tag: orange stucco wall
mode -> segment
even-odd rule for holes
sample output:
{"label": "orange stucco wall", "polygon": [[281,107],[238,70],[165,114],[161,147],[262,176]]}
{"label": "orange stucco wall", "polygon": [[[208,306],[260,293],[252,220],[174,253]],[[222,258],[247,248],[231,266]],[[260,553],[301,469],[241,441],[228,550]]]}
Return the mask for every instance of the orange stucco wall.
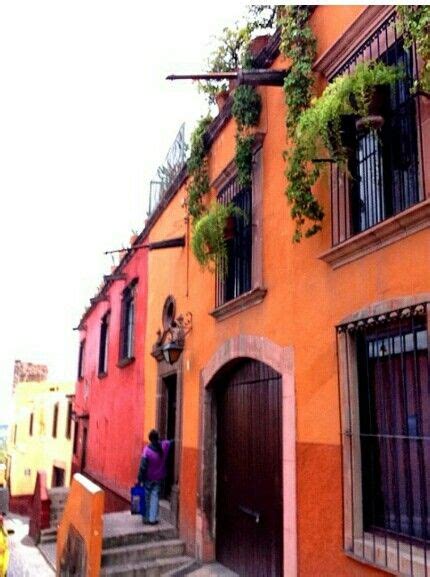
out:
{"label": "orange stucco wall", "polygon": [[73,478],[64,513],[58,529],[56,549],[57,569],[57,575],[62,574],[62,568],[68,558],[67,541],[71,527],[77,533],[84,543],[86,563],[85,572],[79,574],[83,577],[99,577],[100,571],[103,531],[104,492],[97,486],[80,474],[76,474]]}
{"label": "orange stucco wall", "polygon": [[[411,295],[429,290],[430,230],[419,232],[335,270],[317,257],[332,246],[327,176],[322,178],[315,190],[326,210],[323,232],[297,245],[292,244],[293,225],[285,195],[284,161],[281,154],[286,145],[284,97],[281,88],[260,88],[264,109],[259,130],[265,133],[263,149],[263,282],[268,293],[262,303],[217,323],[209,314],[215,304],[215,281],[212,273],[200,269],[189,247],[150,252],[148,259],[148,307],[145,376],[145,425],[148,430],[155,424],[157,364],[149,355],[151,346],[161,325],[161,311],[166,297],[171,293],[176,299],[178,313],[192,312],[193,323],[183,355],[183,418],[180,490],[180,530],[191,551],[194,547],[197,498],[200,384],[199,377],[208,360],[226,339],[239,334],[262,335],[279,345],[294,347],[297,427],[296,435],[297,449],[298,559],[300,575],[375,575],[383,573],[350,560],[342,551],[342,484],[339,403],[335,327],[343,317],[375,302],[403,295]],[[363,10],[364,6],[320,6],[311,19],[318,40],[318,53],[324,53]],[[186,212],[182,202],[187,190],[182,187],[151,230],[148,241],[158,241],[187,233]],[[209,161],[211,180],[218,176],[234,156],[235,123],[231,119],[211,148]],[[272,67],[282,67],[283,62],[280,56]]]}

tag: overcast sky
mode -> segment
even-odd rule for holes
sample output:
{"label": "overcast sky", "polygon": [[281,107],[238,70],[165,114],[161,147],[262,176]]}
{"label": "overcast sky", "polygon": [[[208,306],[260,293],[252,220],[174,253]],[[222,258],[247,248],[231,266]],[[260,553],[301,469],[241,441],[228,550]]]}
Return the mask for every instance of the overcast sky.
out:
{"label": "overcast sky", "polygon": [[0,0],[0,245],[1,255],[0,312],[1,334],[0,359],[0,422],[6,415],[8,406],[7,395],[11,385],[14,359],[47,364],[52,379],[75,380],[78,332],[72,331],[102,278],[110,270],[111,260],[102,252],[127,244],[131,231],[143,228],[149,183],[184,120],[189,131],[208,107],[191,82],[170,83],[164,80],[167,74],[202,70],[211,47],[211,38],[244,13],[244,3],[229,3],[227,10],[208,5],[127,0],[12,0]]}

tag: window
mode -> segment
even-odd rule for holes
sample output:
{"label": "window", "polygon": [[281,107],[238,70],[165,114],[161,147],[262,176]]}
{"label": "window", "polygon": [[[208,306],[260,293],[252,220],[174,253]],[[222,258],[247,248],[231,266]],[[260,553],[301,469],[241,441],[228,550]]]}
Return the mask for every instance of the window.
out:
{"label": "window", "polygon": [[57,403],[54,405],[53,416],[52,436],[54,438],[58,437],[57,436],[58,419],[59,409],[59,403]]}
{"label": "window", "polygon": [[353,71],[357,63],[366,60],[379,60],[388,65],[395,65],[403,68],[406,74],[391,87],[379,87],[377,91],[379,113],[384,117],[384,123],[378,134],[370,130],[356,130],[355,121],[349,121],[345,127],[346,145],[350,150],[347,176],[337,165],[332,165],[331,177],[333,237],[333,245],[337,245],[351,237],[372,227],[383,221],[404,211],[424,199],[424,174],[422,158],[421,112],[423,96],[411,94],[411,88],[418,75],[417,57],[414,50],[404,48],[402,39],[398,37],[398,27],[394,13],[349,59],[337,72],[335,76]]}
{"label": "window", "polygon": [[430,574],[430,507],[430,393],[427,318],[430,308],[427,303],[410,306],[338,326],[338,338],[343,430],[345,549],[356,557],[404,575]]}
{"label": "window", "polygon": [[30,415],[29,426],[29,435],[32,436],[33,436],[33,430],[34,418],[34,414],[33,411]]}
{"label": "window", "polygon": [[77,455],[78,449],[79,429],[79,421],[75,421],[74,433],[73,446],[73,454],[76,455]]}
{"label": "window", "polygon": [[122,294],[121,326],[120,339],[120,352],[119,359],[121,361],[133,360],[134,330],[135,302],[135,294],[137,279],[135,279],[129,286],[125,288]]}
{"label": "window", "polygon": [[108,367],[107,363],[108,361],[108,336],[109,328],[110,314],[108,311],[103,317],[101,321],[100,332],[99,357],[98,368],[98,372],[99,376],[107,375]]}
{"label": "window", "polygon": [[85,339],[80,342],[79,348],[78,367],[78,379],[82,379],[83,378],[84,368],[84,364],[85,344]]}
{"label": "window", "polygon": [[241,209],[243,215],[232,215],[229,233],[226,237],[227,249],[227,268],[225,277],[217,276],[217,307],[235,298],[251,289],[252,259],[252,187],[240,188],[235,177],[221,190],[218,196],[218,201],[224,204],[231,203]]}
{"label": "window", "polygon": [[66,428],[66,432],[65,434],[67,439],[71,439],[72,419],[72,403],[69,399],[68,403],[67,412]]}

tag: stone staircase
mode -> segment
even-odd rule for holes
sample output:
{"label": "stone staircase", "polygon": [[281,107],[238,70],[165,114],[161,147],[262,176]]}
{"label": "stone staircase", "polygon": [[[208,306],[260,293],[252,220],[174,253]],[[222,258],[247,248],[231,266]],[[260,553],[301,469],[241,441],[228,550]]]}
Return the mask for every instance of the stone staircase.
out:
{"label": "stone staircase", "polygon": [[51,543],[56,541],[57,528],[61,520],[67,499],[69,489],[65,487],[60,487],[47,490],[50,501],[50,528],[42,529],[40,533],[40,543]]}
{"label": "stone staircase", "polygon": [[128,512],[104,514],[104,533],[100,576],[131,577],[151,577],[184,575],[198,567],[194,559],[185,554],[185,545],[183,541],[177,538],[177,530],[164,518],[168,515],[161,507],[161,519],[157,526],[143,525],[141,516],[133,516]]}
{"label": "stone staircase", "polygon": [[[196,561],[185,553],[185,543],[177,537],[177,530],[170,522],[170,504],[166,501],[160,501],[160,523],[154,526],[150,525],[143,525],[141,515],[132,516],[128,510],[114,513],[107,513],[103,515],[103,544],[100,577],[157,577],[162,576],[171,577],[188,574],[200,567]],[[56,557],[56,549],[57,527],[61,519],[68,493],[68,489],[50,489],[49,496],[51,502],[50,527],[41,531],[39,545],[39,549],[52,566],[55,567]]]}

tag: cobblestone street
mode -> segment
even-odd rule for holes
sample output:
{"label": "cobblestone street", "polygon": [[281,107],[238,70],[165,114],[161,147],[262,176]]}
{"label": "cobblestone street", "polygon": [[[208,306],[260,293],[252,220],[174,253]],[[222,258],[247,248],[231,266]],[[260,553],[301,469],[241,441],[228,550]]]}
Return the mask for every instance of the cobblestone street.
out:
{"label": "cobblestone street", "polygon": [[10,552],[10,563],[8,573],[8,577],[54,577],[54,572],[41,554],[28,535],[28,518],[12,514],[9,514],[6,521],[6,528],[15,530],[15,533],[9,537]]}

